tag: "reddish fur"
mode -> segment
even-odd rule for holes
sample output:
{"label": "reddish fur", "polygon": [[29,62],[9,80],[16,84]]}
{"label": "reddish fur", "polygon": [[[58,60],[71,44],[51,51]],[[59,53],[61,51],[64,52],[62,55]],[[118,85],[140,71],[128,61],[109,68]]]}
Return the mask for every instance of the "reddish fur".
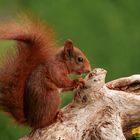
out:
{"label": "reddish fur", "polygon": [[18,40],[17,47],[16,56],[12,56],[8,58],[6,62],[3,63],[0,70],[0,83],[2,83],[1,93],[4,93],[1,98],[0,100],[0,104],[4,111],[8,112],[20,123],[25,123],[26,121],[23,110],[23,98],[25,82],[28,76],[37,65],[41,63],[45,60],[52,55],[51,52],[52,46],[55,46],[53,38],[49,28],[45,30],[43,25],[36,23],[37,24],[30,23],[26,23],[25,21],[25,25],[20,25],[14,22],[11,23],[7,25],[1,26],[0,31],[0,39]]}
{"label": "reddish fur", "polygon": [[[72,56],[72,60],[69,60],[63,48],[59,49],[55,49],[55,43],[49,28],[45,28],[41,23],[33,24],[29,19],[23,24],[18,24],[14,22],[0,28],[0,39],[9,39],[17,41],[17,49],[16,56],[12,56],[1,66],[0,73],[0,105],[2,109],[10,114],[14,117],[16,121],[22,124],[26,124],[34,128],[40,128],[48,125],[53,122],[58,110],[59,104],[60,102],[58,89],[63,87],[63,90],[71,90],[80,82],[77,80],[71,80],[66,76],[70,73],[77,73],[87,72],[87,70],[90,70],[90,65],[87,59],[81,51],[77,48],[71,49]],[[84,63],[79,65],[75,62],[78,55],[82,56],[84,59]],[[73,48],[73,46],[69,46]]]}

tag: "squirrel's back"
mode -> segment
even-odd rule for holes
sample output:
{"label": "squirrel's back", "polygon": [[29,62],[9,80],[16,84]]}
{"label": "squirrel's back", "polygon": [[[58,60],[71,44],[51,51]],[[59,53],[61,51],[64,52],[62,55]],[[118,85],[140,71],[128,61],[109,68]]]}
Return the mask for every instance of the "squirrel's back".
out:
{"label": "squirrel's back", "polygon": [[23,99],[24,89],[26,81],[26,80],[33,70],[36,67],[43,62],[48,58],[54,53],[56,44],[55,43],[51,29],[49,27],[45,27],[40,21],[32,21],[25,17],[22,17],[22,20],[17,22],[14,21],[8,24],[4,25],[0,25],[0,40],[15,40],[17,41],[16,48],[16,55],[15,53],[10,55],[8,53],[8,57],[3,61],[0,60],[1,61],[0,70],[0,108],[6,112],[7,112],[12,116],[20,123],[26,123],[26,119],[24,115]]}

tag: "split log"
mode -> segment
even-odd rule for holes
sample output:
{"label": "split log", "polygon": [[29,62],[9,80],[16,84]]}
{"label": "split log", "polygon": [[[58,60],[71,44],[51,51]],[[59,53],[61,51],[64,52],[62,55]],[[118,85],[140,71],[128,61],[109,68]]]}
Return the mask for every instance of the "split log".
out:
{"label": "split log", "polygon": [[81,89],[77,89],[75,96],[72,102],[62,109],[63,115],[64,113],[63,122],[59,120],[48,127],[41,129],[37,130],[31,134],[20,139],[23,140],[125,140],[129,138],[131,133],[130,132],[131,129],[140,125],[140,75],[135,75],[128,77],[118,79],[105,84],[106,70],[98,68],[89,73],[85,78],[86,84],[85,88]]}

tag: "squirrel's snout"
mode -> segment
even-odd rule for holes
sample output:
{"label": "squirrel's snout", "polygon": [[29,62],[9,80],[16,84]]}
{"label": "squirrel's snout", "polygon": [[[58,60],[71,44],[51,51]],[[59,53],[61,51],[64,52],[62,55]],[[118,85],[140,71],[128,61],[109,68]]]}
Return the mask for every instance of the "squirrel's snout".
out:
{"label": "squirrel's snout", "polygon": [[85,73],[89,73],[91,71],[91,67],[89,65],[89,67],[85,69]]}
{"label": "squirrel's snout", "polygon": [[86,70],[85,73],[89,73],[90,71],[91,70]]}

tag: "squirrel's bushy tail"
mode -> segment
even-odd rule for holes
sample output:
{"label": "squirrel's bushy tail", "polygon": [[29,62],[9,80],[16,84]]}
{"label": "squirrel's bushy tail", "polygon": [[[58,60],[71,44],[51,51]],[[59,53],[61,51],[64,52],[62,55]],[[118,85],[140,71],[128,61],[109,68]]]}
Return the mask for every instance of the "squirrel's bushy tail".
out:
{"label": "squirrel's bushy tail", "polygon": [[0,40],[13,40],[17,41],[16,50],[16,54],[8,55],[8,57],[3,61],[0,60],[1,63],[0,68],[0,108],[4,111],[9,113],[17,122],[22,123],[26,123],[26,119],[24,116],[24,102],[23,104],[24,96],[24,89],[25,83],[28,77],[31,73],[34,68],[45,60],[51,56],[54,50],[53,47],[57,44],[55,44],[52,32],[50,28],[49,27],[45,27],[40,21],[33,21],[26,17],[22,17],[20,21],[13,21],[7,24],[1,25],[0,26]]}

